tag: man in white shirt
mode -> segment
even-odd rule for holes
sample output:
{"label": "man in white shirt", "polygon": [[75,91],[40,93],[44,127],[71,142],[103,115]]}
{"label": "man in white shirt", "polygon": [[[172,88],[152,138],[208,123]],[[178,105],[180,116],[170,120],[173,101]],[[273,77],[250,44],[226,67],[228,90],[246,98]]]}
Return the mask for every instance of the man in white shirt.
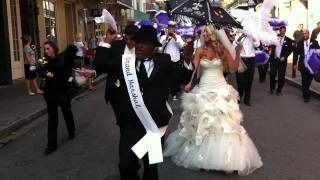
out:
{"label": "man in white shirt", "polygon": [[304,38],[302,41],[298,42],[297,47],[294,54],[293,63],[296,69],[297,63],[298,65],[298,70],[300,71],[302,79],[301,78],[302,88],[302,92],[304,100],[306,103],[310,101],[311,96],[310,87],[314,76],[309,71],[306,67],[305,64],[306,57],[311,49],[320,49],[319,45],[317,41],[313,39],[310,40],[310,34],[308,30],[304,30],[303,32]]}
{"label": "man in white shirt", "polygon": [[252,84],[254,76],[255,68],[255,59],[254,61],[255,55],[255,48],[259,47],[260,43],[260,42],[253,38],[242,34],[236,38],[238,43],[242,43],[243,47],[242,51],[241,52],[241,58],[244,63],[247,67],[246,71],[241,73],[237,72],[236,74],[238,90],[240,97],[244,96],[244,102],[247,106],[251,106],[250,100],[251,98],[251,92]]}
{"label": "man in white shirt", "polygon": [[198,30],[195,34],[194,48],[194,52],[198,47],[199,49],[202,45],[201,40],[201,30]]}
{"label": "man in white shirt", "polygon": [[[174,66],[179,66],[180,56],[180,51],[183,47],[184,46],[184,42],[180,35],[176,34],[176,23],[172,21],[169,21],[168,29],[168,33],[167,34],[160,37],[160,42],[162,45],[163,52],[170,55],[171,61],[172,61]],[[173,100],[177,100],[177,94],[179,93],[180,89],[180,85],[179,80],[173,78],[171,88],[171,93],[173,97]]]}

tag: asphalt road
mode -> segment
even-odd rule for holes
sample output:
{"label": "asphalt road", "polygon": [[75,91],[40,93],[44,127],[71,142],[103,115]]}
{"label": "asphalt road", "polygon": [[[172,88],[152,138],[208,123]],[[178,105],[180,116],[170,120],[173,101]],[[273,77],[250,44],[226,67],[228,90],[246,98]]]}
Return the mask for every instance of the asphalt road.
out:
{"label": "asphalt road", "polygon": [[[167,158],[164,163],[159,165],[161,180],[169,180],[173,179],[180,180],[236,180],[240,179],[251,180],[320,180],[320,142],[319,138],[320,132],[320,101],[315,99],[306,105],[302,100],[300,90],[289,86],[285,87],[282,96],[278,97],[267,93],[269,83],[260,84],[256,81],[253,88],[252,107],[240,106],[244,114],[244,125],[257,147],[265,165],[260,169],[247,177],[240,177],[236,175],[226,175],[220,172],[199,172],[177,167]],[[64,122],[60,117],[59,132],[59,150],[49,156],[44,156],[44,150],[46,143],[46,116],[39,118],[38,122],[44,122],[29,129],[27,133],[0,149],[0,180],[120,180],[117,168],[117,149],[119,134],[111,107],[105,104],[103,97],[104,91],[104,84],[100,84],[94,92],[74,102],[73,107],[77,129],[76,139],[72,141],[67,141],[67,134]],[[180,112],[179,102],[174,102],[173,107],[175,115],[170,124],[170,132],[177,126]]]}

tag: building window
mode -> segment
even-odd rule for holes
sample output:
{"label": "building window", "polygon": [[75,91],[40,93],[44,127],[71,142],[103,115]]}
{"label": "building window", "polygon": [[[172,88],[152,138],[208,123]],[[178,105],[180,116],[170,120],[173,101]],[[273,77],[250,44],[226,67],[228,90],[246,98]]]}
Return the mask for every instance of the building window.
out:
{"label": "building window", "polygon": [[43,3],[44,12],[45,22],[45,32],[46,38],[47,40],[51,40],[55,42],[57,42],[56,27],[56,11],[55,3],[50,1],[51,0],[44,0]]}
{"label": "building window", "polygon": [[10,0],[11,19],[12,26],[12,30],[13,46],[13,55],[14,61],[20,61],[20,57],[19,38],[18,24],[17,10],[17,4],[16,0]]}
{"label": "building window", "polygon": [[140,4],[140,0],[137,0],[136,4],[137,6],[137,10],[141,11],[141,9],[140,6],[141,8]]}

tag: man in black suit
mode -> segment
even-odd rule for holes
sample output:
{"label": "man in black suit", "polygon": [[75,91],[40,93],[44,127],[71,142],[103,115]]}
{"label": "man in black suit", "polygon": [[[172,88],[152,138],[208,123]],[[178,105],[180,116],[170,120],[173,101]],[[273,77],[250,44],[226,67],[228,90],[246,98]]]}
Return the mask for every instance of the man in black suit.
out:
{"label": "man in black suit", "polygon": [[310,100],[310,94],[311,94],[309,89],[313,79],[313,75],[309,72],[305,66],[304,61],[305,61],[305,57],[308,53],[310,49],[318,49],[320,48],[318,42],[315,40],[314,39],[310,40],[309,35],[310,37],[310,34],[308,30],[304,30],[303,32],[304,38],[302,41],[298,42],[296,50],[294,54],[293,64],[296,67],[298,63],[298,70],[300,71],[302,79],[302,90],[304,101],[305,102],[309,102]]}
{"label": "man in black suit", "polygon": [[[116,31],[112,30],[113,29],[108,29],[104,40],[105,41],[100,43],[96,50],[96,56],[94,61],[93,62],[93,68],[96,72],[96,75],[99,75],[103,73],[107,73],[106,67],[106,63],[109,59],[114,57],[115,56],[121,57],[124,53],[126,51],[133,53],[134,53],[135,49],[135,43],[132,39],[135,34],[138,30],[138,27],[134,25],[128,25],[125,29],[124,34],[124,36],[123,40],[116,40],[115,42],[116,35]],[[116,77],[111,74],[108,74],[106,83],[105,94],[105,99],[107,103],[108,103],[112,93],[110,92],[114,90],[114,83],[118,84]],[[111,50],[111,46],[113,47]]]}
{"label": "man in black suit", "polygon": [[[270,59],[270,94],[273,94],[275,90],[276,89],[276,94],[277,96],[281,95],[282,91],[282,89],[284,86],[285,80],[285,76],[287,64],[288,56],[293,52],[294,48],[294,41],[285,35],[286,33],[286,28],[287,27],[283,26],[280,28],[280,32],[278,36],[279,42],[279,44],[275,46],[272,46],[272,49]],[[277,90],[276,87],[276,75],[278,75],[278,85]]]}
{"label": "man in black suit", "polygon": [[[170,86],[170,81],[173,75],[179,74],[183,83],[187,83],[190,79],[192,72],[186,70],[180,73],[173,73],[177,71],[172,64],[169,55],[161,53],[155,53],[155,48],[161,46],[157,39],[157,34],[155,29],[151,26],[143,26],[132,39],[136,42],[135,50],[136,58],[136,65],[138,81],[145,105],[151,116],[158,128],[166,127],[172,115],[170,110],[167,105],[167,99]],[[146,133],[145,129],[132,106],[122,68],[122,53],[115,53],[108,59],[104,59],[105,65],[105,71],[115,79],[110,91],[108,93],[108,98],[116,116],[118,126],[120,127],[119,164],[119,169],[121,177],[121,180],[139,180],[138,171],[141,168],[137,157],[131,149]],[[143,180],[158,180],[157,164],[149,164],[148,156],[143,156],[144,168]],[[119,51],[118,46],[113,44],[110,50],[113,52]],[[102,60],[98,58],[97,60]]]}

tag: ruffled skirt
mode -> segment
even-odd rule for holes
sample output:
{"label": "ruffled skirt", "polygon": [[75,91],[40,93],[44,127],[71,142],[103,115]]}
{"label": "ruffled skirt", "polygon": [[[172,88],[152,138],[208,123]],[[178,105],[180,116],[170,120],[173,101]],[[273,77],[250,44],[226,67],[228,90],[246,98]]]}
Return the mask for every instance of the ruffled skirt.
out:
{"label": "ruffled skirt", "polygon": [[262,166],[261,158],[254,144],[248,135],[245,129],[241,126],[242,116],[238,103],[238,93],[232,86],[226,84],[218,88],[202,88],[196,87],[191,93],[187,93],[183,95],[182,107],[184,111],[182,113],[179,126],[177,130],[170,134],[165,144],[164,156],[169,156],[179,166],[196,170],[200,169],[209,170],[213,170],[229,172],[237,171],[239,175],[246,176]]}

